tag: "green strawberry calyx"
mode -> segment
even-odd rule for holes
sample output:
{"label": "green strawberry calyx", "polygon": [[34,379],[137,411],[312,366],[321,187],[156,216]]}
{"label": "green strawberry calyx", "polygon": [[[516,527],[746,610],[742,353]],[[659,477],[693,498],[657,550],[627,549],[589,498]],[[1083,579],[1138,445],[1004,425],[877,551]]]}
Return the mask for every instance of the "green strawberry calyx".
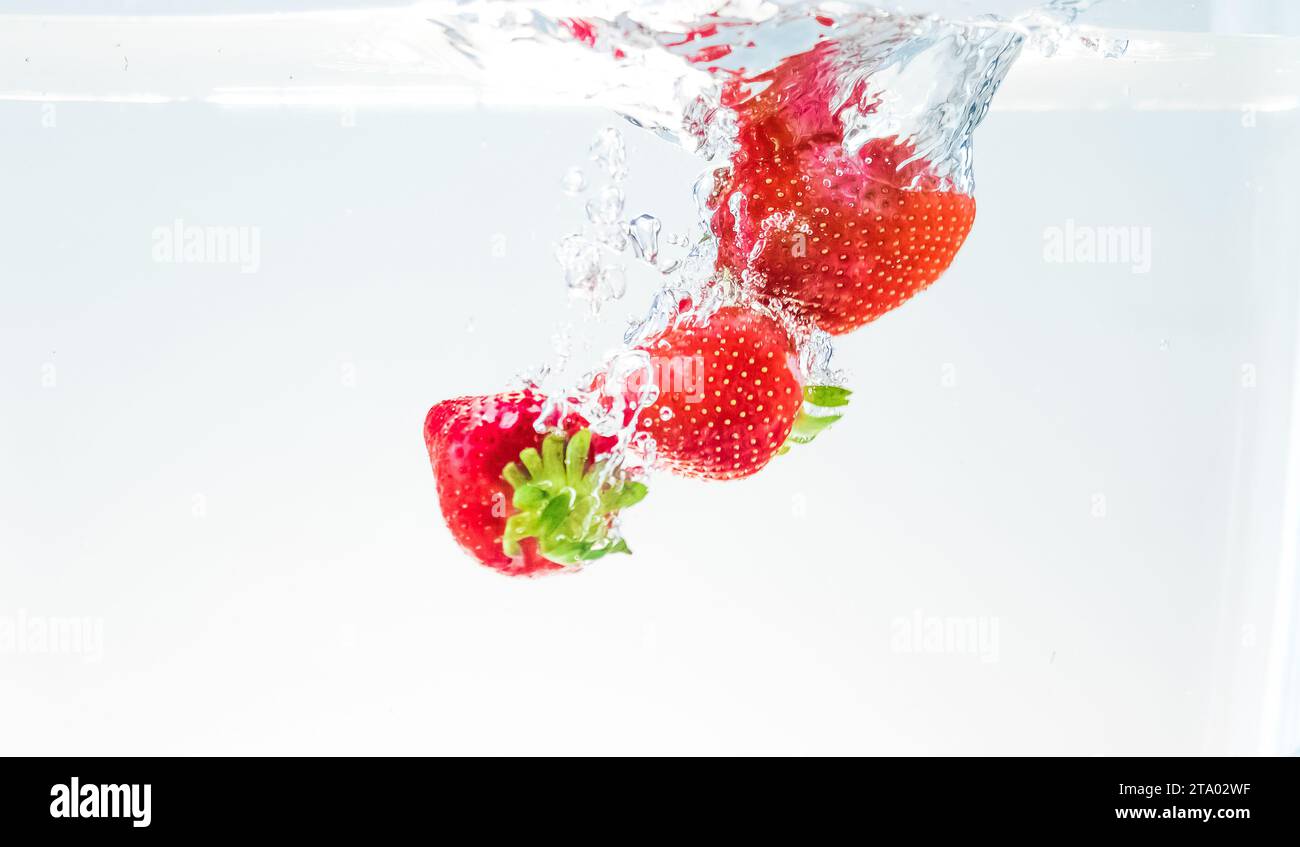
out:
{"label": "green strawberry calyx", "polygon": [[591,430],[584,428],[569,436],[553,433],[544,438],[541,451],[530,447],[520,452],[519,461],[508,464],[501,475],[513,490],[513,513],[507,518],[502,540],[503,552],[513,558],[521,553],[520,542],[528,538],[536,539],[539,554],[561,565],[575,565],[595,560],[611,553],[629,553],[629,548],[612,526],[614,514],[641,501],[647,494],[647,485],[608,472],[607,462],[588,462],[592,439]]}
{"label": "green strawberry calyx", "polygon": [[842,418],[843,414],[841,410],[848,405],[852,391],[841,387],[827,385],[807,386],[803,389],[803,404],[796,418],[791,432],[779,452],[781,456],[787,453],[793,445],[807,444],[813,441],[817,435]]}

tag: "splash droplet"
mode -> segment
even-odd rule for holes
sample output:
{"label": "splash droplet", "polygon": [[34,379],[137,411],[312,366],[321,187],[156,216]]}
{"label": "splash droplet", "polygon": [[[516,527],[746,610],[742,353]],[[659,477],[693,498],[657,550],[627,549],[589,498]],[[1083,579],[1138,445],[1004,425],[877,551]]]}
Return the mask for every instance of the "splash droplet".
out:
{"label": "splash droplet", "polygon": [[662,334],[678,315],[679,310],[680,294],[669,289],[661,289],[655,295],[650,309],[644,319],[630,325],[624,337],[625,343],[631,346],[638,346]]}

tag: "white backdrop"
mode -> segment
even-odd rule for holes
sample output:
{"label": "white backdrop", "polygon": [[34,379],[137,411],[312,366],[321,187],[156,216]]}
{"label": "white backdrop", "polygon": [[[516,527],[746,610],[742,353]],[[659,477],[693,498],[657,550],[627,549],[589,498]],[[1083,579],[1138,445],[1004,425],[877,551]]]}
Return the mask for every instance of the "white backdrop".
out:
{"label": "white backdrop", "polygon": [[[7,164],[0,213],[0,633],[14,636],[0,655],[0,751],[7,753],[621,752],[1168,753],[1280,750],[1278,662],[1287,660],[1283,517],[1295,334],[1295,224],[1280,141],[1296,129],[1294,112],[1166,112],[995,112],[977,138],[980,218],[966,250],[934,290],[839,345],[857,393],[850,418],[749,482],[710,485],[659,478],[626,523],[635,554],[571,577],[510,582],[463,558],[441,526],[419,429],[427,406],[448,395],[492,390],[547,351],[568,310],[550,245],[581,220],[581,202],[561,194],[559,180],[610,116],[595,110],[337,110],[0,101],[0,153]],[[629,211],[653,211],[678,231],[689,221],[696,160],[629,127]],[[1152,268],[1044,262],[1044,233],[1068,223],[1148,228]],[[156,261],[153,233],[176,222],[256,231],[258,267]],[[91,628],[67,653],[41,649],[17,633],[75,618]],[[604,336],[649,300],[650,272],[637,271]],[[914,642],[911,633],[974,623],[981,637],[967,644]]]}

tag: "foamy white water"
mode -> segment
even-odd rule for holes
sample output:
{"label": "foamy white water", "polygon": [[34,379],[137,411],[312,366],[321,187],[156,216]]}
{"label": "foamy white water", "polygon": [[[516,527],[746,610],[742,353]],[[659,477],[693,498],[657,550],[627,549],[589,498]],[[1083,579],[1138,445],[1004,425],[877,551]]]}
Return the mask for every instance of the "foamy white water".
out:
{"label": "foamy white water", "polygon": [[[490,65],[480,66],[463,53],[448,49],[446,31],[429,23],[429,17],[453,7],[448,2],[384,10],[332,11],[256,15],[168,16],[129,17],[0,15],[0,44],[9,58],[0,99],[39,102],[210,103],[235,106],[387,107],[489,105],[533,107],[571,104],[594,94],[611,67],[602,57],[577,49],[561,51],[526,45],[496,55]],[[1017,62],[992,108],[1010,110],[1133,109],[1140,110],[1295,109],[1295,80],[1300,68],[1296,39],[1271,36],[1225,35],[1152,30],[1101,30],[1080,24],[1052,58],[1030,50]],[[1105,45],[1128,42],[1122,62],[1107,57]],[[576,13],[607,4],[550,4]]]}

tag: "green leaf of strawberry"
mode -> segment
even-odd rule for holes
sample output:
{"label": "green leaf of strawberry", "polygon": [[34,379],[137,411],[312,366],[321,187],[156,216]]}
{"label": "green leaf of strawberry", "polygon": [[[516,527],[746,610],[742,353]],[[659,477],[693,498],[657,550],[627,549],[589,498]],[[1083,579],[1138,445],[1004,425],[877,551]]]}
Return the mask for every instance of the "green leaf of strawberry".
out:
{"label": "green leaf of strawberry", "polygon": [[813,405],[826,408],[834,408],[846,406],[852,393],[850,390],[837,386],[820,385],[804,387],[804,399]]}
{"label": "green leaf of strawberry", "polygon": [[627,552],[627,545],[611,532],[611,517],[619,511],[643,499],[647,490],[645,484],[615,477],[607,473],[603,462],[587,466],[593,433],[584,428],[569,436],[552,434],[545,437],[540,455],[531,447],[520,452],[520,462],[508,464],[501,475],[514,489],[513,505],[519,511],[509,518],[503,540],[503,550],[507,556],[520,556],[524,539],[535,539],[541,554],[550,561],[568,565],[597,560],[612,552]]}

